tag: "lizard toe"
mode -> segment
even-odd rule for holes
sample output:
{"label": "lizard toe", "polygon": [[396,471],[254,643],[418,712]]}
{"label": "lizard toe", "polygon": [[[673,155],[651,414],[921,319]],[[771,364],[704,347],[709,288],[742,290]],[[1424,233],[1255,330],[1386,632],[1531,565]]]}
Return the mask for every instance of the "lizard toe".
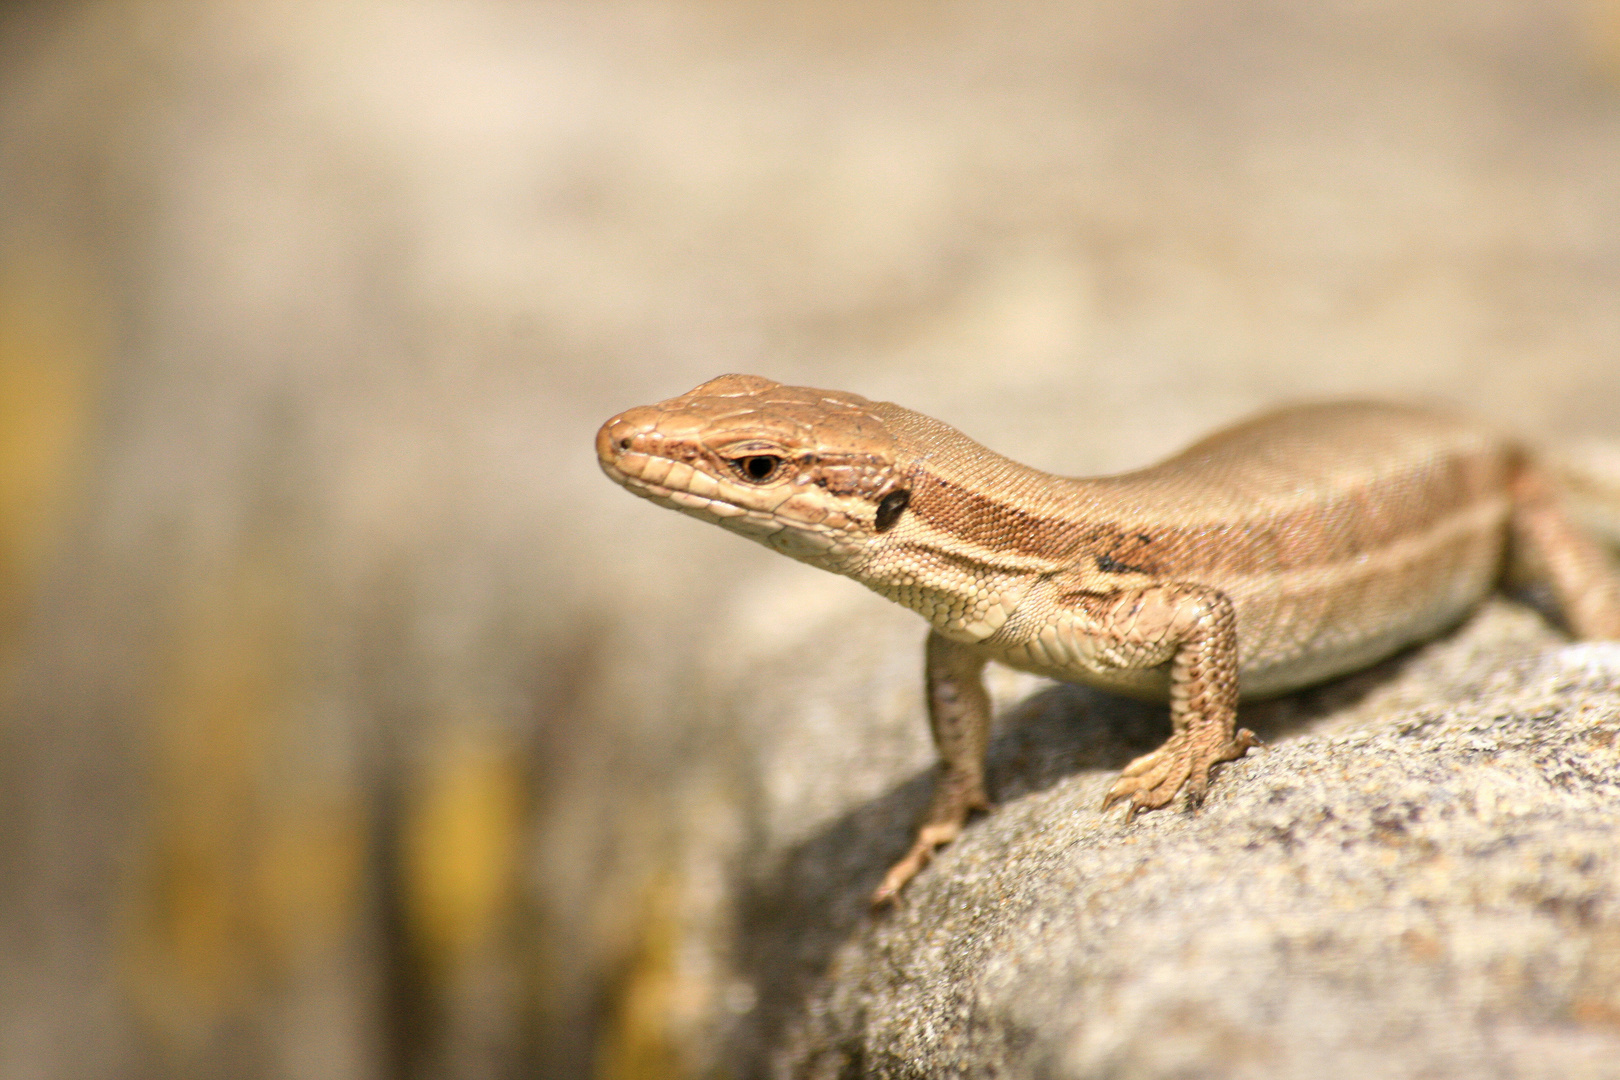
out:
{"label": "lizard toe", "polygon": [[1185,742],[1173,737],[1165,746],[1130,763],[1122,773],[1105,798],[1102,809],[1107,810],[1118,802],[1129,799],[1132,813],[1160,808],[1169,802],[1186,781],[1191,765]]}
{"label": "lizard toe", "polygon": [[1196,807],[1201,804],[1209,789],[1213,767],[1218,764],[1240,758],[1259,741],[1250,730],[1240,729],[1231,740],[1212,748],[1190,747],[1186,755],[1188,764],[1183,786],[1187,794],[1189,807]]}
{"label": "lizard toe", "polygon": [[1219,762],[1235,760],[1244,756],[1250,748],[1264,745],[1263,741],[1251,731],[1245,728],[1237,731],[1233,739],[1224,746],[1214,761]]}
{"label": "lizard toe", "polygon": [[1190,764],[1184,759],[1177,759],[1172,762],[1155,784],[1137,792],[1133,800],[1140,809],[1148,810],[1161,808],[1169,803],[1188,782],[1190,771]]}

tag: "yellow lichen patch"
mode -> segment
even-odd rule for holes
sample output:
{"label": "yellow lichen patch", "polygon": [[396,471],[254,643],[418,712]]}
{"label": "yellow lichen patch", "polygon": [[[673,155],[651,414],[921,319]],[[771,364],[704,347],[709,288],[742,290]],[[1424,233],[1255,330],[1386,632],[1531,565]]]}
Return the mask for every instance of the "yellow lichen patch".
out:
{"label": "yellow lichen patch", "polygon": [[347,936],[359,915],[367,843],[366,822],[352,798],[334,797],[282,806],[267,820],[255,849],[251,873],[257,938],[273,972],[289,972],[305,961],[315,961]]}
{"label": "yellow lichen patch", "polygon": [[307,964],[329,962],[359,918],[366,829],[354,793],[311,766],[303,706],[307,699],[299,659],[300,585],[274,543],[259,536],[199,575],[177,614],[167,662],[152,698],[145,838],[130,876],[123,971],[128,993],[148,1035],[176,1068],[203,1052],[231,1022],[250,1014]]}
{"label": "yellow lichen patch", "polygon": [[180,612],[166,671],[156,691],[151,737],[150,836],[136,886],[131,975],[135,999],[156,1035],[183,1044],[202,1037],[247,998],[262,966],[254,948],[256,917],[251,870],[256,857],[266,749],[272,729],[285,715],[291,697],[286,582],[273,569],[274,561],[250,556],[201,580]]}
{"label": "yellow lichen patch", "polygon": [[22,614],[71,496],[81,454],[95,409],[93,403],[105,352],[101,305],[83,276],[65,272],[41,259],[0,256],[0,676],[4,675]]}
{"label": "yellow lichen patch", "polygon": [[598,1047],[594,1080],[651,1080],[682,1075],[677,1032],[681,1016],[697,1006],[701,992],[679,976],[678,964],[680,940],[679,893],[672,873],[658,874],[646,887],[636,928],[636,945],[614,996],[611,1015]]}
{"label": "yellow lichen patch", "polygon": [[444,979],[485,950],[507,924],[514,910],[524,814],[524,785],[518,757],[505,743],[464,733],[431,759],[405,816],[403,838],[404,901],[413,948],[432,974]]}

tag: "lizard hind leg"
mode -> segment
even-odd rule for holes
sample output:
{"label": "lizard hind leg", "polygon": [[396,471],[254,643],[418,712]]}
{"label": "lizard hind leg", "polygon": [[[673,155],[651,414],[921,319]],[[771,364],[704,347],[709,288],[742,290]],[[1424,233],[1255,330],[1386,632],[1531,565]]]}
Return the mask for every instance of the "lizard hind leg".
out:
{"label": "lizard hind leg", "polygon": [[1242,757],[1258,740],[1250,730],[1235,728],[1238,693],[1238,659],[1235,612],[1229,599],[1217,590],[1191,585],[1168,585],[1147,589],[1113,608],[1114,617],[1099,628],[1122,643],[1153,645],[1172,643],[1170,708],[1173,733],[1162,747],[1129,763],[1104,799],[1102,810],[1129,799],[1132,813],[1166,806],[1183,788],[1195,802],[1204,796],[1214,764]]}
{"label": "lizard hind leg", "polygon": [[1571,632],[1579,638],[1620,640],[1620,574],[1600,544],[1572,518],[1549,479],[1535,465],[1521,462],[1512,484],[1511,536],[1514,561],[1526,572],[1546,582]]}

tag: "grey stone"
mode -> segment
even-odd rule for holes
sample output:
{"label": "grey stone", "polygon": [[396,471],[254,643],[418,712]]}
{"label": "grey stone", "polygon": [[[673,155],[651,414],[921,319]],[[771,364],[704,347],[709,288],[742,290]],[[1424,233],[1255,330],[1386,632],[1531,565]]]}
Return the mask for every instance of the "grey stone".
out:
{"label": "grey stone", "polygon": [[865,897],[904,844],[932,777],[928,747],[914,687],[921,627],[871,612],[810,657],[746,658],[727,722],[740,740],[737,829],[687,835],[689,863],[728,866],[738,887],[690,944],[712,949],[716,1030],[729,1030],[716,1064],[733,1074],[791,1077],[972,1077],[1618,1076],[1620,1064],[1620,644],[1564,642],[1527,609],[1498,601],[1450,638],[1311,693],[1246,707],[1245,718],[1270,744],[1223,768],[1205,804],[1126,819],[1096,809],[1115,769],[1166,733],[1164,710],[1013,675],[998,683],[1002,715],[990,758],[997,805],[911,885],[898,911],[870,913]]}

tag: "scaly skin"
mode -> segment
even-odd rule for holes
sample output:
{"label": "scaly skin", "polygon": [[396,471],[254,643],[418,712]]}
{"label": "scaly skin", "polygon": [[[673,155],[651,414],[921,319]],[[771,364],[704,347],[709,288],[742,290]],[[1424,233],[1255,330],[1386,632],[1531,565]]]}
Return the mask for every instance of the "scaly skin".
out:
{"label": "scaly skin", "polygon": [[1368,665],[1457,622],[1495,587],[1508,550],[1547,581],[1571,629],[1581,637],[1620,638],[1620,583],[1597,544],[1572,523],[1541,474],[1512,443],[1464,419],[1400,406],[1343,402],[1283,409],[1217,433],[1158,465],[1119,476],[1081,479],[1054,476],[1011,462],[929,417],[852,394],[787,386],[755,376],[728,375],[663,403],[629,410],[608,421],[597,434],[598,459],[607,475],[636,494],[731,529],[803,561],[846,575],[924,616],[931,625],[926,664],[930,718],[944,770],[912,851],[891,869],[873,900],[890,901],[941,845],[957,837],[970,811],[988,806],[982,775],[991,714],[980,674],[986,660],[1142,698],[1169,701],[1173,734],[1163,747],[1128,764],[1103,806],[1126,800],[1132,812],[1163,807],[1180,791],[1202,798],[1214,764],[1242,756],[1256,739],[1235,724],[1238,699],[1282,693]]}

